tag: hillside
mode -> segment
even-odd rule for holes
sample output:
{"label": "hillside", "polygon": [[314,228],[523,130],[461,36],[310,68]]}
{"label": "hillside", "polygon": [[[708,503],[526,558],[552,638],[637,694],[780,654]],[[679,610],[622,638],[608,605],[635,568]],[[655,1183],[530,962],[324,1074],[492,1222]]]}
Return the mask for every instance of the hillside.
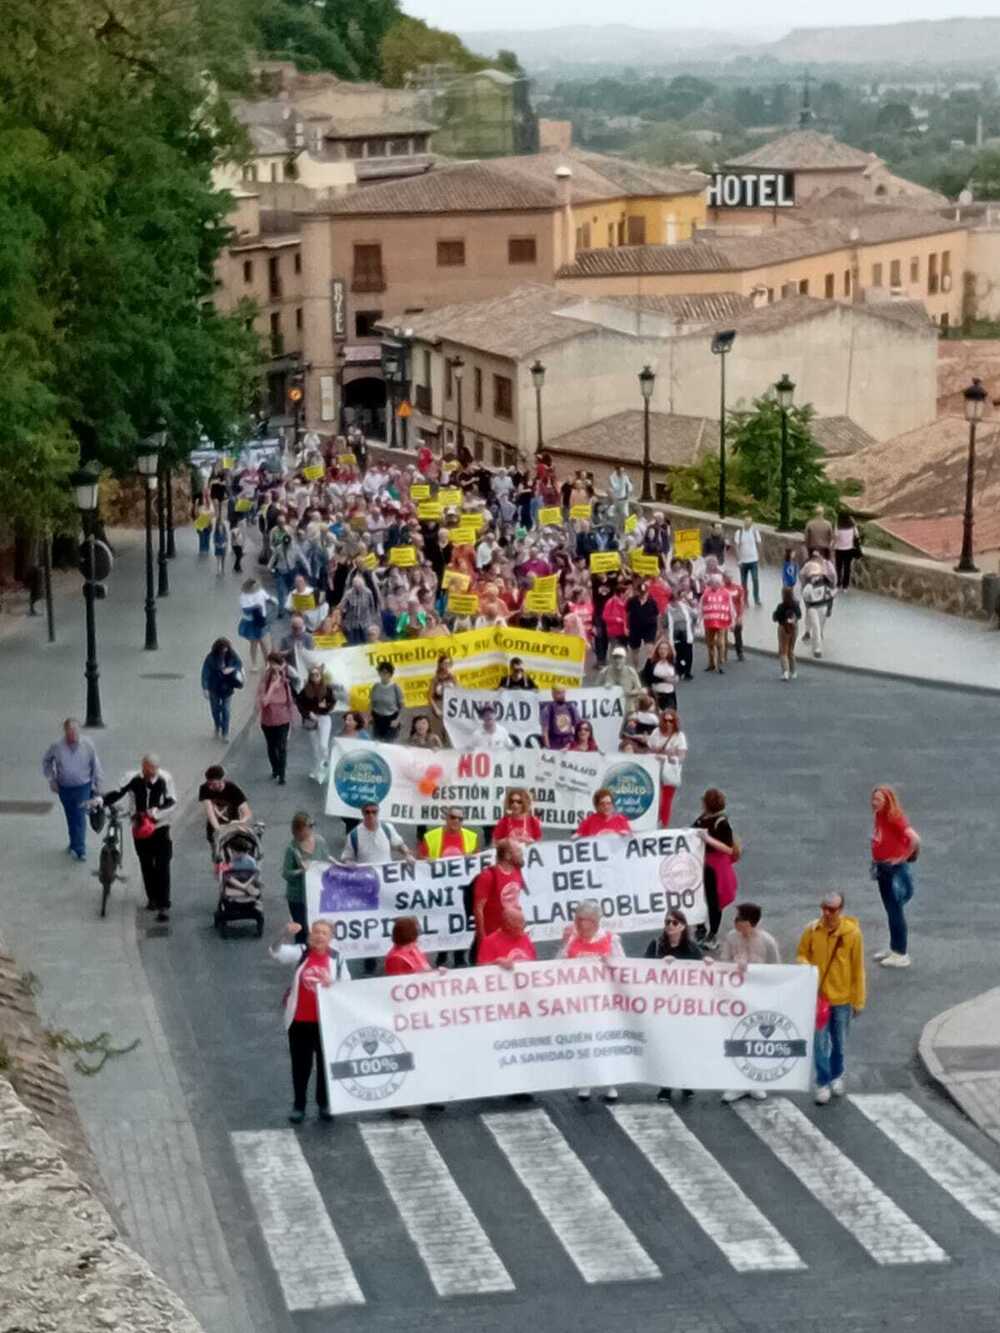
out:
{"label": "hillside", "polygon": [[645,29],[622,24],[579,25],[537,30],[514,30],[464,31],[459,35],[466,46],[473,51],[514,50],[524,67],[530,70],[556,64],[616,63],[649,65],[684,58],[717,60],[746,52],[757,52],[761,45],[784,31],[784,25],[728,31],[716,29],[682,28]]}
{"label": "hillside", "polygon": [[1000,17],[914,21],[869,26],[797,28],[760,51],[788,63],[837,63],[915,65],[966,65],[1000,61]]}

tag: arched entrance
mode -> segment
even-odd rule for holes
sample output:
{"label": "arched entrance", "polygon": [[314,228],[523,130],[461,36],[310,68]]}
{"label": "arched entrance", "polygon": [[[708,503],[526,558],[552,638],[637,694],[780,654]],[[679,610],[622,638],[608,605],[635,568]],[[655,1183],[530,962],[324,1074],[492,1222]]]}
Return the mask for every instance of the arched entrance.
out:
{"label": "arched entrance", "polygon": [[386,440],[386,383],[379,377],[368,374],[345,380],[343,391],[344,413],[344,428],[357,424],[369,437]]}

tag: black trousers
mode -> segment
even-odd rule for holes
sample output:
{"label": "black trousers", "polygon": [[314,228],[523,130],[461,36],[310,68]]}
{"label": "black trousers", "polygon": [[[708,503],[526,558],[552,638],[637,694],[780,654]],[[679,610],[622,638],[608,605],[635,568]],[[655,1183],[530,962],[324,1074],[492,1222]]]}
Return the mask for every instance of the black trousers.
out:
{"label": "black trousers", "polygon": [[843,589],[851,587],[851,573],[855,555],[854,550],[839,550],[835,550],[835,563],[837,575],[838,587]]}
{"label": "black trousers", "polygon": [[170,880],[170,866],[172,855],[172,844],[169,827],[158,828],[150,837],[133,840],[139,862],[148,903],[158,910],[166,910],[170,908],[171,891]]}
{"label": "black trousers", "polygon": [[[454,950],[452,967],[475,966],[476,960],[477,942],[474,938],[469,950]],[[471,917],[473,913],[474,886],[470,883],[462,887],[460,891],[463,899],[463,904],[467,917]],[[448,965],[448,951],[443,951],[436,954],[435,965],[440,967]]]}
{"label": "black trousers", "polygon": [[691,640],[674,638],[675,665],[679,677],[690,678],[693,664],[693,645]]}
{"label": "black trousers", "polygon": [[273,776],[285,778],[287,759],[287,743],[290,723],[269,726],[262,725],[261,729],[264,734],[268,756]]}
{"label": "black trousers", "polygon": [[719,906],[718,900],[716,874],[713,868],[705,866],[704,875],[704,888],[708,918],[708,935],[712,937],[716,936],[722,921],[722,911]]}
{"label": "black trousers", "polygon": [[288,1035],[293,1087],[294,1109],[305,1112],[310,1078],[315,1064],[316,1070],[316,1103],[322,1110],[328,1106],[327,1084],[320,1039],[319,1023],[293,1021],[288,1029]]}
{"label": "black trousers", "polygon": [[738,660],[743,660],[744,655],[743,632],[743,625],[735,625],[733,628],[734,644]]}

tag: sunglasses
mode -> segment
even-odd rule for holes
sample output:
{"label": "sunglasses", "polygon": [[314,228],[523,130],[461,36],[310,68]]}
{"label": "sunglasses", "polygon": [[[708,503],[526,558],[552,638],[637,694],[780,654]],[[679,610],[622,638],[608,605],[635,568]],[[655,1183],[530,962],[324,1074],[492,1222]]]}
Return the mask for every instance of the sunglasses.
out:
{"label": "sunglasses", "polygon": [[667,921],[667,926],[683,926],[685,923],[673,918],[669,918]]}

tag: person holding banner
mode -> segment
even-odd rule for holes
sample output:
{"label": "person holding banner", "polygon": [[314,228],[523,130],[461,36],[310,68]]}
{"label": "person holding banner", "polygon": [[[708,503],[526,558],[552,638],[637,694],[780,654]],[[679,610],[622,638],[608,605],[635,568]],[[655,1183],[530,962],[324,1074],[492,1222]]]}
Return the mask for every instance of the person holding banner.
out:
{"label": "person holding banner", "polygon": [[540,709],[540,717],[542,732],[542,747],[548,750],[560,751],[571,747],[573,742],[576,729],[581,719],[575,704],[567,701],[566,690],[564,686],[557,686],[552,689],[550,702],[543,704]]}
{"label": "person holding banner", "polygon": [[[463,825],[463,811],[457,807],[451,807],[446,811],[445,824],[426,830],[418,845],[417,856],[420,860],[436,860],[448,857],[470,856],[480,849],[478,832]],[[472,915],[473,905],[473,885],[469,883],[461,886],[460,890],[466,915]],[[466,955],[465,950],[455,950],[453,954],[453,966],[458,967],[465,965]],[[436,960],[438,966],[446,965],[448,955],[447,950],[438,953]]]}
{"label": "person holding banner", "polygon": [[399,728],[399,717],[405,705],[402,689],[392,680],[396,669],[389,660],[383,660],[378,663],[377,669],[379,680],[371,689],[370,704],[372,727],[375,739],[390,742],[395,741]]}
{"label": "person holding banner", "polygon": [[692,827],[703,830],[706,846],[703,879],[708,916],[708,927],[698,926],[699,941],[707,949],[715,949],[723,911],[735,899],[738,885],[734,864],[741,853],[739,845],[726,815],[726,798],[719,789],[711,788],[705,791],[702,800],[702,812],[693,822]]}
{"label": "person holding banner", "polygon": [[303,934],[307,931],[307,919],[305,889],[305,873],[311,861],[327,861],[331,859],[331,854],[324,838],[315,831],[313,818],[304,812],[296,812],[291,821],[291,840],[285,850],[281,871],[286,887],[286,900],[290,919],[301,926]]}
{"label": "person holding banner", "polygon": [[574,752],[599,752],[599,748],[594,737],[593,726],[589,721],[581,720],[575,728],[573,740],[568,750]]}
{"label": "person holding banner", "polygon": [[[584,957],[625,958],[619,935],[601,928],[601,905],[594,899],[583,900],[576,908],[573,925],[566,928],[557,957],[568,959]],[[610,1086],[604,1089],[603,1098],[608,1103],[617,1102],[619,1094],[617,1088]],[[577,1090],[578,1100],[589,1101],[592,1089],[584,1087]]]}
{"label": "person holding banner", "polygon": [[502,690],[536,690],[537,686],[532,677],[526,675],[521,657],[511,657],[507,673],[501,678],[498,688]]}
{"label": "person holding banner", "polygon": [[[536,961],[537,955],[534,944],[524,928],[525,924],[524,914],[519,907],[507,907],[502,910],[500,926],[484,938],[477,951],[476,966],[486,966],[492,963],[511,971],[518,961]],[[523,1095],[516,1094],[518,1100],[524,1099]]]}
{"label": "person holding banner", "polygon": [[488,703],[482,706],[479,714],[481,725],[473,736],[471,748],[477,750],[510,750],[515,748],[515,743],[507,729],[497,723],[495,707]]}
{"label": "person holding banner", "polygon": [[615,810],[613,794],[608,788],[601,788],[594,793],[593,800],[594,811],[583,819],[572,837],[576,838],[614,835],[624,837],[631,837],[632,829],[627,818]]}
{"label": "person holding banner", "polygon": [[474,881],[472,895],[472,908],[475,921],[476,941],[473,947],[473,961],[482,942],[495,931],[501,928],[504,909],[519,906],[521,893],[525,887],[523,875],[524,853],[522,843],[513,839],[503,839],[496,844],[496,863],[483,869]]}
{"label": "person holding banner", "polygon": [[530,791],[525,788],[510,788],[506,793],[504,801],[504,814],[494,827],[492,833],[492,840],[496,844],[508,839],[524,844],[542,842],[542,825],[533,812],[533,799]]}
{"label": "person holding banner", "polygon": [[[655,960],[674,960],[692,962],[706,961],[702,951],[692,938],[686,915],[682,910],[672,910],[666,914],[663,932],[649,943],[644,952],[644,957]],[[657,1101],[668,1103],[671,1099],[672,1091],[671,1087],[661,1087],[657,1093]],[[684,1099],[688,1099],[694,1094],[691,1089],[683,1088],[681,1092]]]}
{"label": "person holding banner", "polygon": [[350,982],[350,974],[336,950],[332,948],[333,928],[330,922],[319,918],[309,929],[306,948],[293,942],[301,932],[301,926],[294,921],[288,923],[281,937],[271,946],[269,953],[277,962],[296,966],[292,982],[286,994],[284,1005],[293,1083],[293,1108],[288,1118],[294,1124],[301,1124],[305,1117],[308,1088],[314,1065],[316,1072],[315,1093],[320,1119],[329,1121],[333,1118],[328,1105],[328,1092],[320,1033],[317,988]]}
{"label": "person holding banner", "polygon": [[405,916],[397,919],[393,924],[392,937],[392,946],[385,958],[384,971],[385,976],[411,975],[432,971],[432,965],[417,943],[419,936],[419,920],[414,916]]}

